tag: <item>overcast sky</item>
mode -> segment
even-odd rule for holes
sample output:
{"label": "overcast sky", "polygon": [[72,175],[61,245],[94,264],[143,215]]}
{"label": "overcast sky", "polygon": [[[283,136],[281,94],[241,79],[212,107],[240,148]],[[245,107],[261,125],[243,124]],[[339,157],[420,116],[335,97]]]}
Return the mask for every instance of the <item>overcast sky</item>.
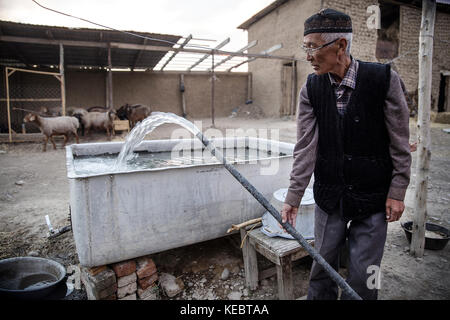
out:
{"label": "overcast sky", "polygon": [[[237,50],[247,44],[247,33],[236,27],[275,0],[177,0],[76,0],[36,0],[47,7],[118,29],[171,34],[186,36],[190,34],[198,38],[206,38],[218,40],[217,44],[228,37],[232,38],[230,43],[222,49],[227,50]],[[0,19],[16,22],[72,27],[100,28],[91,24],[43,9],[30,0],[0,0]]]}

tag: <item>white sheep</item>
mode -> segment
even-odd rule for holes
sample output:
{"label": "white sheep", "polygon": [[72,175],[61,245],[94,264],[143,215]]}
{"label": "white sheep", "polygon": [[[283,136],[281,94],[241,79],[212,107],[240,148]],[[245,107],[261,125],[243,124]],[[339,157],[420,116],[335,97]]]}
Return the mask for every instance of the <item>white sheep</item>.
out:
{"label": "white sheep", "polygon": [[53,139],[53,135],[64,135],[64,142],[63,147],[65,146],[68,139],[68,134],[73,133],[76,139],[76,142],[79,143],[79,140],[77,132],[79,125],[78,119],[74,117],[67,116],[53,117],[50,118],[42,117],[36,114],[30,113],[25,116],[23,121],[26,123],[31,122],[36,124],[44,135],[44,145],[43,150],[45,153],[47,143],[49,138],[52,143],[55,150],[56,150],[56,146]]}
{"label": "white sheep", "polygon": [[86,112],[81,115],[82,122],[86,131],[87,135],[90,129],[105,129],[109,137],[111,137],[110,129],[113,135],[115,135],[113,122],[116,117],[116,112],[113,110],[106,112]]}

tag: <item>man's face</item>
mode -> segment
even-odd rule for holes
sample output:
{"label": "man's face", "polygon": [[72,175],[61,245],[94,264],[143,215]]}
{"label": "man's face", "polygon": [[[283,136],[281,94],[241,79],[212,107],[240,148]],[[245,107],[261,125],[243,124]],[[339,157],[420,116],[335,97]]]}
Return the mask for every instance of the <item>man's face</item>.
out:
{"label": "man's face", "polygon": [[[315,74],[319,75],[324,74],[333,70],[333,68],[337,65],[339,56],[338,57],[339,49],[338,43],[341,41],[345,41],[345,38],[338,41],[320,49],[316,51],[311,54],[307,54],[307,59],[311,64],[314,70]],[[312,33],[304,36],[303,43],[304,46],[310,48],[316,48],[321,46],[326,43],[321,37],[319,33]]]}

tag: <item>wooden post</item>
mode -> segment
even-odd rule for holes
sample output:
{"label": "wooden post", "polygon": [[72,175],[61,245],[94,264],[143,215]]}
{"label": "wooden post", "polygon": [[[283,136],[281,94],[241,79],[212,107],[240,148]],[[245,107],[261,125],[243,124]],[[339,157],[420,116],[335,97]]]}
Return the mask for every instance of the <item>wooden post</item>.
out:
{"label": "wooden post", "polygon": [[9,68],[5,67],[5,72],[6,90],[7,109],[8,122],[9,136],[9,142],[12,142],[11,120],[10,113],[10,106],[9,87],[9,78],[8,69]]}
{"label": "wooden post", "polygon": [[113,109],[113,97],[112,78],[112,72],[111,53],[111,47],[112,46],[108,45],[108,70],[107,87],[108,97],[107,102],[107,106],[109,109]]}
{"label": "wooden post", "polygon": [[422,257],[424,252],[425,234],[425,227],[427,212],[427,192],[429,164],[431,154],[430,147],[430,127],[431,91],[432,71],[433,41],[436,6],[436,0],[423,0],[422,5],[422,14],[419,43],[419,73],[418,96],[418,102],[419,108],[417,126],[417,136],[418,140],[416,174],[414,212],[412,239],[410,249],[410,254],[416,257]]}
{"label": "wooden post", "polygon": [[246,228],[244,227],[240,229],[241,241],[245,241],[244,242],[242,249],[245,273],[245,280],[246,286],[251,290],[256,290],[258,286],[258,264],[256,251],[254,247],[249,243],[249,239],[244,240],[246,237]]}
{"label": "wooden post", "polygon": [[185,94],[184,96],[185,89],[184,78],[184,74],[180,74],[180,89],[182,101],[182,114],[185,119],[186,117],[186,111]]}
{"label": "wooden post", "polygon": [[291,96],[290,111],[289,115],[295,115],[296,111],[295,112],[296,107],[296,103],[297,83],[297,66],[296,61],[292,61],[292,65],[291,84]]}
{"label": "wooden post", "polygon": [[212,125],[213,129],[215,127],[214,116],[214,111],[215,86],[215,82],[214,63],[214,52],[213,50],[211,57],[212,55],[212,65],[211,72],[212,70],[211,85],[211,109]]}
{"label": "wooden post", "polygon": [[64,51],[63,44],[59,43],[60,55],[60,63],[59,67],[60,75],[61,95],[62,111],[62,115],[65,116],[66,114],[66,103],[65,84],[65,80],[64,61]]}
{"label": "wooden post", "polygon": [[252,99],[252,73],[250,73],[248,74],[247,89],[247,101],[253,100]]}

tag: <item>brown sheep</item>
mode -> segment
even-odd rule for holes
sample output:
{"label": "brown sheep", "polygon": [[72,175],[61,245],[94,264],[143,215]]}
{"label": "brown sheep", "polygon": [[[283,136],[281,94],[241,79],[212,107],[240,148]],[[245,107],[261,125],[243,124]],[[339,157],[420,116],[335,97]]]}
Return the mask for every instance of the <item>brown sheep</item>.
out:
{"label": "brown sheep", "polygon": [[137,122],[141,121],[148,117],[151,113],[152,112],[150,107],[145,105],[138,104],[132,105],[126,104],[118,109],[117,114],[120,119],[125,120],[123,119],[128,119],[130,122],[130,127],[133,128]]}

